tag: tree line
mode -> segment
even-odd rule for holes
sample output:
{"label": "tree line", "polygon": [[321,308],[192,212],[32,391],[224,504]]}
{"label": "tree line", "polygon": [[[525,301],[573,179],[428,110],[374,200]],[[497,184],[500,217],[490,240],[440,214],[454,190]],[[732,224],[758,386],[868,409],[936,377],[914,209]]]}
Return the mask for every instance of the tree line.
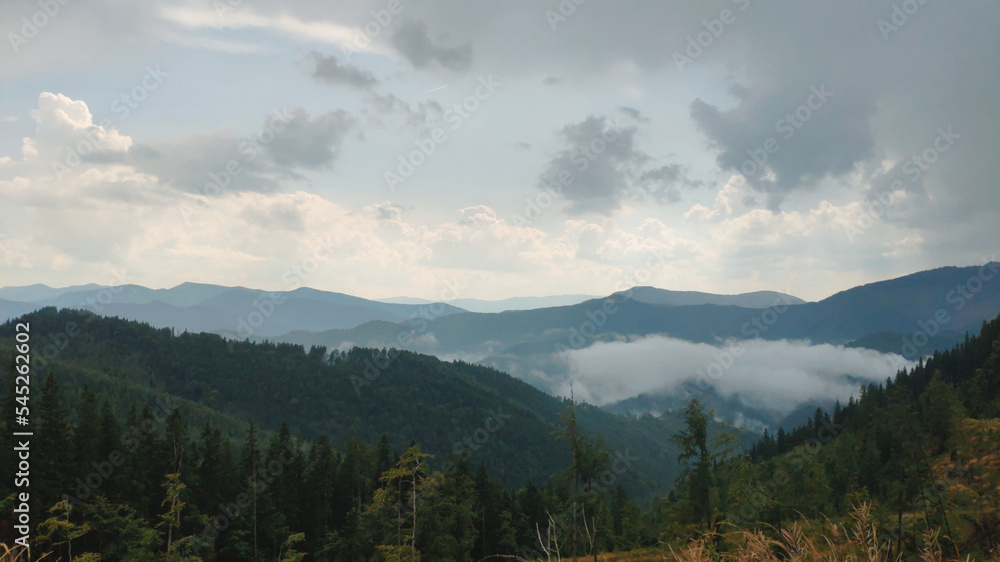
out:
{"label": "tree line", "polygon": [[[889,559],[912,556],[925,549],[930,533],[945,552],[990,556],[1000,544],[1000,474],[988,461],[1000,443],[1000,317],[951,350],[939,352],[881,384],[864,384],[856,397],[828,412],[818,409],[806,424],[749,442],[739,429],[715,422],[713,413],[693,399],[683,411],[683,425],[662,437],[682,470],[672,489],[642,505],[630,497],[620,481],[633,469],[631,456],[611,452],[602,433],[584,430],[579,418],[584,409],[570,400],[542,440],[561,455],[561,467],[512,486],[499,480],[483,462],[472,464],[468,449],[436,459],[416,440],[395,448],[386,433],[372,440],[351,431],[339,443],[324,433],[308,439],[288,424],[263,432],[254,423],[237,430],[178,407],[169,393],[157,392],[125,406],[113,386],[63,388],[63,372],[55,363],[33,397],[36,432],[32,488],[36,549],[62,558],[116,560],[451,560],[596,558],[602,552],[654,552],[656,556],[697,543],[716,559],[741,548],[724,537],[735,529],[780,542],[803,521],[864,521],[873,545]],[[0,410],[0,453],[3,466],[12,466],[13,377],[8,375]],[[10,543],[11,482],[0,480],[0,542]],[[106,355],[98,364],[108,369],[135,359]]]}

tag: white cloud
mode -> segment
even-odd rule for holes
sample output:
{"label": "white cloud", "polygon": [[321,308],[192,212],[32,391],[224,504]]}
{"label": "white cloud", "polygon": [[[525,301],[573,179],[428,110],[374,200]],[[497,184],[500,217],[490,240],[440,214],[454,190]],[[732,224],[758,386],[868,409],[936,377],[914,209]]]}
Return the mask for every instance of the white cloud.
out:
{"label": "white cloud", "polygon": [[[78,221],[59,209],[79,206],[98,231],[121,227],[109,238],[77,236],[129,252],[129,231],[152,236],[163,230],[156,217],[176,216],[176,206],[236,154],[236,145],[278,100],[309,109],[297,142],[274,144],[228,188],[268,195],[210,202],[237,214],[221,217],[219,227],[247,233],[263,227],[301,238],[312,234],[308,213],[278,195],[308,191],[366,234],[358,250],[373,260],[346,261],[328,288],[388,294],[434,293],[443,274],[475,282],[475,296],[609,291],[653,251],[670,258],[647,282],[668,288],[733,292],[780,288],[815,300],[854,284],[942,265],[975,262],[997,238],[996,137],[997,34],[990,32],[997,6],[984,3],[965,8],[929,3],[887,42],[875,22],[891,13],[882,5],[820,1],[809,14],[754,2],[683,72],[675,67],[671,55],[731,1],[637,4],[627,9],[584,4],[554,32],[537,6],[525,0],[474,6],[462,2],[403,3],[406,11],[368,43],[367,52],[398,57],[358,56],[351,61],[362,81],[377,76],[380,96],[317,88],[294,61],[312,50],[341,58],[340,46],[353,47],[384,2],[246,2],[220,13],[211,0],[124,3],[95,0],[84,11],[70,2],[15,56],[0,58],[0,73],[10,78],[5,114],[24,115],[38,90],[87,93],[98,122],[102,114],[93,103],[114,100],[137,84],[127,74],[155,61],[171,64],[170,95],[152,100],[117,130],[98,126],[83,101],[52,93],[31,113],[38,130],[26,134],[25,123],[2,117],[0,169],[4,231],[20,223],[27,239],[41,244],[26,221],[56,224],[57,237],[72,237]],[[620,113],[619,107],[631,108],[632,156],[648,155],[641,168],[668,179],[677,167],[701,183],[684,192],[682,205],[655,204],[649,192],[613,190],[611,201],[596,201],[621,175],[606,167],[569,165],[577,179],[529,229],[502,220],[522,208],[520,193],[536,196],[538,175],[569,146],[558,132],[564,125]],[[435,154],[433,160],[389,208],[377,171],[413,140],[397,118],[439,116],[473,92],[462,85],[492,72],[503,85]],[[844,232],[894,169],[932,146],[937,128],[950,126],[962,137],[924,174],[899,191],[892,208],[852,243]],[[823,111],[768,156],[772,165],[749,185],[732,170],[775,133],[775,121],[807,100],[810,88],[824,83],[835,93]],[[39,267],[3,271],[25,282],[86,281],[66,266],[102,254],[67,242],[30,252]],[[200,244],[172,247],[176,271],[184,272],[182,253],[224,255],[229,249],[206,223]],[[56,181],[51,163],[64,161],[90,133],[98,150]],[[38,6],[3,2],[0,20],[18,22]],[[283,256],[241,247],[233,250],[253,263]],[[346,135],[336,119],[341,108],[358,122]],[[252,271],[259,285],[281,273],[273,266]],[[207,264],[197,273],[223,280],[228,273]],[[392,40],[403,24],[422,33]],[[133,258],[157,268],[157,252]],[[561,214],[575,204],[574,222]],[[532,150],[505,149],[519,141]]]}
{"label": "white cloud", "polygon": [[359,36],[366,37],[362,29],[322,20],[309,21],[289,13],[261,14],[248,4],[221,11],[211,7],[192,5],[184,6],[165,6],[160,11],[160,15],[165,19],[189,28],[238,29],[261,29],[282,36],[300,41],[312,41],[340,46],[362,52],[369,52],[387,54],[388,50],[381,47],[374,41],[358,41]]}
{"label": "white cloud", "polygon": [[906,364],[902,357],[864,349],[827,345],[811,345],[807,342],[753,340],[729,343],[720,347],[653,335],[627,342],[598,343],[583,349],[564,352],[570,378],[575,382],[575,390],[585,399],[597,404],[613,402],[646,392],[665,392],[684,396],[679,386],[686,381],[694,381],[701,375],[724,397],[738,397],[748,406],[786,413],[805,403],[837,399],[845,401],[858,391],[859,381],[882,382]]}
{"label": "white cloud", "polygon": [[159,36],[166,42],[193,49],[201,49],[232,54],[253,54],[266,52],[270,49],[262,45],[246,42],[203,36],[187,33],[177,33],[170,31],[162,31]]}

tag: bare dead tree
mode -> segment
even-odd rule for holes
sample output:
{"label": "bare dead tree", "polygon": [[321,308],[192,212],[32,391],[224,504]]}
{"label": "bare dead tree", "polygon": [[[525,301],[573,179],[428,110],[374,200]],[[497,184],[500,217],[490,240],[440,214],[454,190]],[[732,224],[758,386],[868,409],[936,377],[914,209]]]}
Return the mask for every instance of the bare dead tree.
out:
{"label": "bare dead tree", "polygon": [[585,504],[582,508],[582,516],[585,532],[589,542],[589,549],[588,554],[592,556],[593,562],[597,562],[598,558],[597,559],[596,538],[597,532],[596,517],[592,517],[589,526],[587,522],[586,512],[586,508]]}
{"label": "bare dead tree", "polygon": [[551,562],[554,552],[557,561],[562,561],[558,541],[557,526],[551,514],[547,510],[548,523],[546,537],[543,541],[537,522],[536,525],[536,532],[540,547],[546,556],[546,560]]}

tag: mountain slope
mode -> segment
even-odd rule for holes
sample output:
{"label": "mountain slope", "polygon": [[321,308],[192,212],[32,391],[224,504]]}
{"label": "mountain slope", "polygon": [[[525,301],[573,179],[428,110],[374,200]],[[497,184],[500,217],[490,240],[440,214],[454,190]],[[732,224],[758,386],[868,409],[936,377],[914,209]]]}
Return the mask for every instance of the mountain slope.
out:
{"label": "mountain slope", "polygon": [[271,337],[299,329],[314,331],[348,328],[376,320],[402,322],[413,316],[433,317],[466,312],[459,308],[448,304],[424,305],[409,305],[384,303],[347,295],[306,288],[285,292],[271,292],[251,289],[192,283],[186,283],[170,289],[151,289],[137,285],[106,287],[91,285],[54,289],[42,286],[0,288],[0,295],[22,296],[18,301],[31,306],[9,304],[10,314],[0,307],[0,322],[43,306],[85,309],[104,315],[114,316],[146,322],[156,327],[168,327],[180,331],[201,331],[231,334],[240,339],[250,336]]}
{"label": "mountain slope", "polygon": [[[1000,312],[1000,274],[1000,263],[988,267],[942,268],[850,289],[818,302],[775,306],[765,310],[713,304],[680,306],[647,303],[623,293],[570,306],[492,314],[467,314],[438,318],[426,323],[361,325],[352,329],[309,334],[294,331],[278,339],[305,345],[341,346],[345,342],[374,346],[395,345],[401,333],[411,335],[410,349],[446,356],[460,353],[479,358],[500,354],[550,353],[559,349],[582,347],[600,339],[657,334],[698,342],[715,343],[726,338],[807,339],[815,343],[843,344],[879,332],[901,334],[895,348],[889,351],[903,352],[902,334],[910,337],[924,325],[932,332],[934,317],[947,318],[937,329],[957,333],[977,330],[983,321]],[[968,285],[979,289],[963,297],[959,288]],[[975,282],[980,271],[994,275],[988,280]],[[925,345],[916,351],[929,354],[934,349]],[[640,296],[649,291],[636,291]]]}
{"label": "mountain slope", "polygon": [[32,284],[34,285],[15,287],[0,287],[0,298],[10,300],[25,302],[33,302],[48,299],[54,299],[66,293],[90,290],[100,288],[100,286],[95,284],[91,284],[61,288],[53,288],[43,284]]}
{"label": "mountain slope", "polygon": [[471,312],[489,313],[494,312],[502,312],[512,310],[527,310],[541,308],[573,305],[599,297],[592,295],[583,295],[573,294],[571,295],[558,295],[543,297],[516,297],[494,301],[475,299],[456,299],[448,302]]}
{"label": "mountain slope", "polygon": [[[496,370],[462,363],[446,363],[432,357],[402,351],[390,357],[381,351],[361,348],[328,359],[321,349],[308,352],[295,345],[238,343],[231,347],[219,336],[208,334],[174,334],[142,324],[80,312],[48,308],[24,317],[41,347],[50,334],[63,333],[70,322],[81,330],[54,358],[40,365],[79,385],[86,382],[112,396],[127,397],[125,389],[137,387],[211,409],[228,419],[255,422],[260,429],[275,431],[283,421],[309,440],[328,433],[336,444],[345,442],[351,430],[372,443],[385,431],[395,447],[404,447],[414,439],[441,461],[450,453],[470,452],[474,463],[482,462],[506,484],[519,486],[529,479],[539,480],[568,466],[568,450],[552,449],[553,432],[566,403]],[[671,485],[677,474],[675,449],[667,440],[680,424],[673,416],[628,418],[585,405],[576,410],[582,428],[603,435],[609,452],[630,458],[630,468],[619,481],[637,497]],[[12,346],[13,329],[11,322],[0,327],[0,349]]]}
{"label": "mountain slope", "polygon": [[[732,295],[722,295],[691,291],[674,291],[645,286],[632,288],[628,293],[631,299],[648,304],[683,306],[709,304],[725,306],[737,306],[745,308],[761,309],[784,304],[802,304],[807,302],[794,296],[772,291],[762,291]],[[616,295],[625,295],[621,292]]]}
{"label": "mountain slope", "polygon": [[35,304],[28,303],[10,300],[6,300],[0,299],[0,322],[23,315],[38,308]]}
{"label": "mountain slope", "polygon": [[[777,299],[788,304],[801,304],[806,301],[793,296],[771,291],[763,291],[734,295],[723,295],[691,291],[673,291],[651,287],[634,287],[630,293],[632,299],[649,304],[685,305],[710,304],[740,306],[746,308],[766,308],[773,305]],[[468,298],[451,300],[446,302],[471,312],[496,313],[508,311],[570,306],[602,297],[594,295],[571,294],[542,297],[517,297],[493,301]],[[381,303],[430,304],[429,300],[406,297],[395,297],[387,299],[380,299]]]}

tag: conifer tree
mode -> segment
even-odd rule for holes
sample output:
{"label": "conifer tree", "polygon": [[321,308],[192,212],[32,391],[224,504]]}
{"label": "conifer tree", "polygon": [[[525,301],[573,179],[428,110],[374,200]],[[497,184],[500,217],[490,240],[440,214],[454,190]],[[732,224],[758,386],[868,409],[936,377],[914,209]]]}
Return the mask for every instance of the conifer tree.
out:
{"label": "conifer tree", "polygon": [[98,441],[100,437],[100,414],[98,401],[96,396],[85,383],[77,403],[77,408],[79,420],[74,435],[73,443],[74,453],[73,464],[76,469],[85,471],[89,464],[98,460]]}
{"label": "conifer tree", "polygon": [[712,512],[710,502],[712,457],[708,443],[708,421],[712,412],[707,412],[697,399],[692,398],[684,410],[685,428],[674,435],[671,440],[681,448],[677,458],[685,467],[680,483],[686,488],[688,503],[692,521],[703,523],[705,530],[712,530]]}
{"label": "conifer tree", "polygon": [[71,428],[68,421],[67,410],[60,394],[60,386],[55,375],[49,374],[44,381],[38,409],[38,429],[35,435],[34,445],[37,452],[38,498],[40,505],[47,509],[61,499],[61,494],[69,489],[77,476],[76,471],[72,470]]}

